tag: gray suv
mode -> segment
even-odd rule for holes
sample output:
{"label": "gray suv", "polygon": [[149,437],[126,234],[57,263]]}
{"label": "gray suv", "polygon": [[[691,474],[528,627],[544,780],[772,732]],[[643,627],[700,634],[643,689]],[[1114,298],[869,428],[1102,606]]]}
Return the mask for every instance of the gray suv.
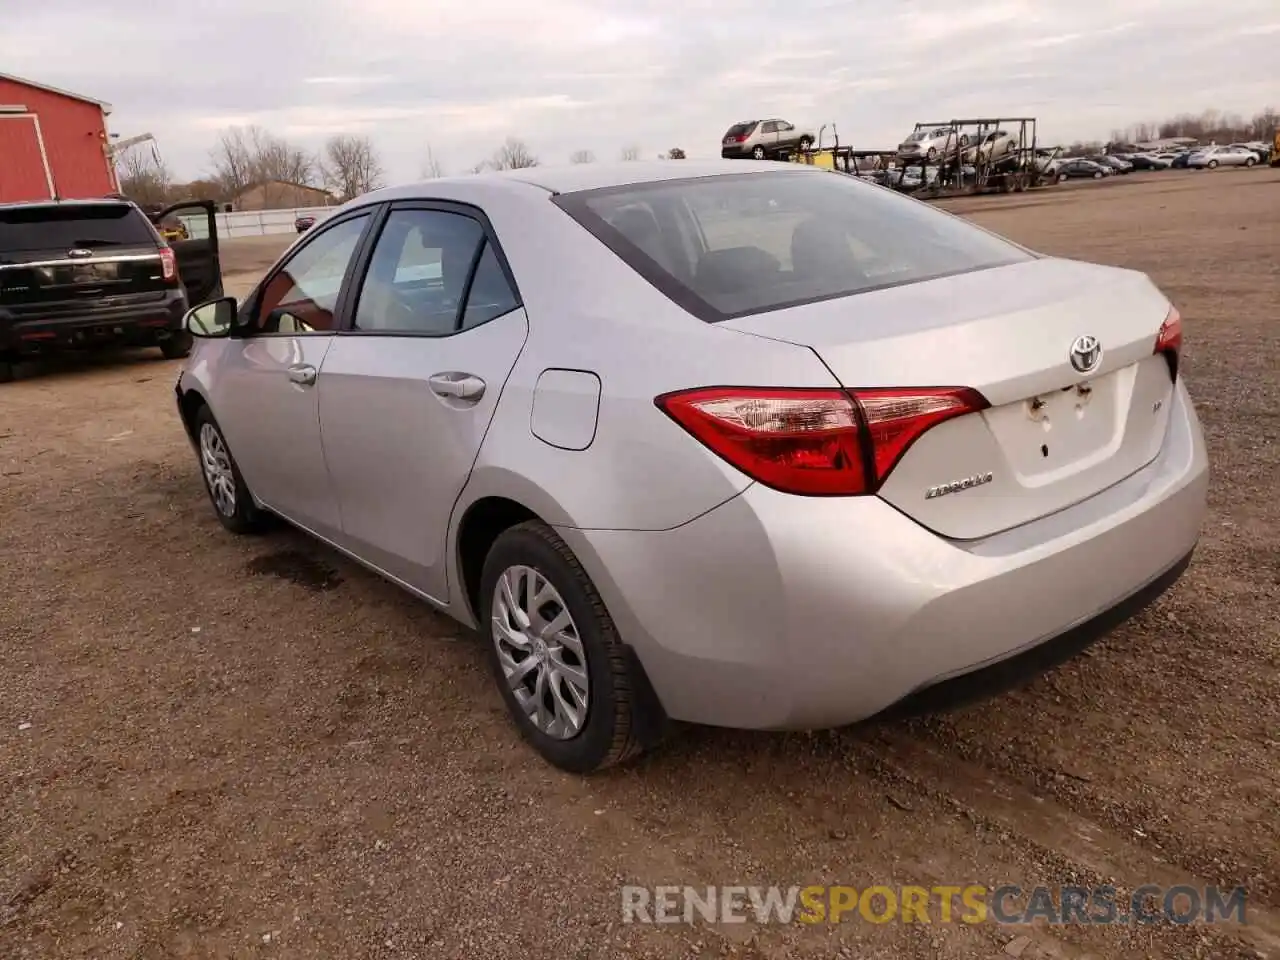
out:
{"label": "gray suv", "polygon": [[816,140],[814,133],[805,131],[784,120],[775,118],[766,120],[754,120],[739,122],[730,127],[722,139],[722,159],[743,159],[750,158],[760,160],[777,157],[785,153],[810,149]]}

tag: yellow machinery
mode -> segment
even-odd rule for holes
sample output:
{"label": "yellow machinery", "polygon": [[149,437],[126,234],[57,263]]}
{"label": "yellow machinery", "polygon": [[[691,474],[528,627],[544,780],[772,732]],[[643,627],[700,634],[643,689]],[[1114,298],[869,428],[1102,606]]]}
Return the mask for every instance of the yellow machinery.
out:
{"label": "yellow machinery", "polygon": [[1275,167],[1280,167],[1280,128],[1277,128],[1274,133],[1272,155],[1271,154],[1270,166]]}
{"label": "yellow machinery", "polygon": [[156,225],[158,231],[167,242],[182,241],[190,239],[190,234],[184,223],[176,218],[171,218]]}
{"label": "yellow machinery", "polygon": [[828,150],[815,150],[800,152],[791,155],[790,161],[830,170],[836,169],[835,156],[834,151]]}

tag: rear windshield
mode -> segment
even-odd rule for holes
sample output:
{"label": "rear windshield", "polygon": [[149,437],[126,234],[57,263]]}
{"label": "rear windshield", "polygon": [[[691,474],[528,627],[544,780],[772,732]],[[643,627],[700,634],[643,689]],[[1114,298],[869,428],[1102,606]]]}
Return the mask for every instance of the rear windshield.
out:
{"label": "rear windshield", "polygon": [[757,121],[738,123],[730,127],[725,135],[725,139],[746,135],[757,125]]}
{"label": "rear windshield", "polygon": [[888,190],[839,173],[798,170],[653,182],[559,195],[554,201],[662,292],[698,317],[711,322],[1029,260],[1029,253],[962,220]]}
{"label": "rear windshield", "polygon": [[62,206],[29,206],[0,208],[0,251],[57,250],[63,251],[76,247],[92,248],[122,245],[155,244],[156,240],[149,223],[139,210],[129,205],[116,203],[99,205],[81,204]]}

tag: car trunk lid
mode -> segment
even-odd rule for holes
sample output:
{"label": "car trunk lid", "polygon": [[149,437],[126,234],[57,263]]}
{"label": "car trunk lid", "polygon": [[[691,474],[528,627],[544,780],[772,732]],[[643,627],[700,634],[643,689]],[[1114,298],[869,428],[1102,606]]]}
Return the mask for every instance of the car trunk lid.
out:
{"label": "car trunk lid", "polygon": [[[948,538],[973,539],[991,535],[1068,507],[1131,475],[1158,456],[1166,430],[1173,387],[1169,364],[1153,348],[1170,305],[1142,273],[1046,258],[725,321],[733,329],[811,347],[847,389],[887,387],[969,387],[984,395],[990,407],[937,424],[916,440],[889,473],[878,494],[925,526]],[[1075,369],[1070,356],[1080,337],[1094,337],[1101,348],[1094,368]]]}

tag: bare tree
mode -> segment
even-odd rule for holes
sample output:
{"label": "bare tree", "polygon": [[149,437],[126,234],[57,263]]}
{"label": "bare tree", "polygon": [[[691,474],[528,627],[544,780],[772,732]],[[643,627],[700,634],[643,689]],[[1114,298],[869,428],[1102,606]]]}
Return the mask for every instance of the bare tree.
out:
{"label": "bare tree", "polygon": [[570,163],[577,164],[590,163],[595,161],[595,156],[592,151],[585,149],[580,149],[572,153],[570,157]]}
{"label": "bare tree", "polygon": [[1270,141],[1280,123],[1280,118],[1275,109],[1268,107],[1256,113],[1249,120],[1239,114],[1215,109],[1205,110],[1198,114],[1182,113],[1157,123],[1151,122],[1130,124],[1127,128],[1112,131],[1112,143],[1138,143],[1154,140],[1185,137],[1204,142],[1211,141],[1222,143],[1253,140]]}
{"label": "bare tree", "polygon": [[316,159],[305,150],[257,126],[244,127],[232,127],[222,131],[211,153],[215,179],[225,196],[232,197],[257,184],[268,184],[274,181],[310,186],[314,183],[317,171]]}
{"label": "bare tree", "polygon": [[630,145],[623,148],[620,153],[620,159],[624,161],[633,161],[638,159],[640,155],[640,150],[639,146],[634,145]]}
{"label": "bare tree", "polygon": [[686,159],[686,152],[681,148],[676,147],[669,150],[667,154],[667,159]]}
{"label": "bare tree", "polygon": [[323,159],[320,164],[324,185],[345,200],[349,200],[379,188],[384,184],[385,173],[375,147],[369,137],[350,134],[340,134],[332,137],[326,142]]}
{"label": "bare tree", "polygon": [[255,149],[251,146],[252,134],[244,128],[233,127],[221,132],[210,156],[213,166],[213,177],[219,184],[225,195],[229,197],[243,192],[257,177]]}
{"label": "bare tree", "polygon": [[437,179],[445,176],[443,168],[437,159],[434,155],[432,148],[428,146],[421,170],[421,175],[423,179]]}
{"label": "bare tree", "polygon": [[538,166],[539,160],[531,152],[523,141],[514,137],[508,137],[502,146],[496,150],[488,165],[496,170],[520,169]]}
{"label": "bare tree", "polygon": [[164,204],[170,200],[172,181],[169,171],[157,155],[143,150],[133,149],[127,151],[118,164],[117,173],[121,192],[140,205]]}

